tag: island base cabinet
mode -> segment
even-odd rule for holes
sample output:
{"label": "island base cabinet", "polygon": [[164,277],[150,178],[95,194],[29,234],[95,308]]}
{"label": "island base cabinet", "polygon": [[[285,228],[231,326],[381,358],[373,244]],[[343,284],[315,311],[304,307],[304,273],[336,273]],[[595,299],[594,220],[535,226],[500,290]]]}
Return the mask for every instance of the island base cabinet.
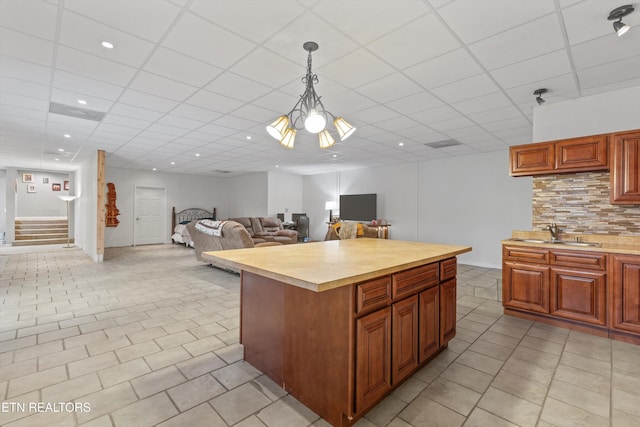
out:
{"label": "island base cabinet", "polygon": [[419,293],[419,363],[429,359],[439,351],[440,347],[439,311],[439,285]]}
{"label": "island base cabinet", "polygon": [[391,389],[391,308],[387,307],[360,318],[356,320],[356,398],[355,411],[360,411],[376,402]]}
{"label": "island base cabinet", "polygon": [[456,290],[457,284],[456,279],[450,279],[440,285],[439,293],[440,299],[439,311],[440,340],[439,346],[442,347],[446,345],[449,341],[455,337],[456,333]]}
{"label": "island base cabinet", "polygon": [[399,382],[411,375],[418,366],[419,362],[418,345],[418,324],[419,314],[418,295],[415,295],[392,305],[392,379],[393,383]]}
{"label": "island base cabinet", "polygon": [[612,288],[613,312],[613,328],[633,333],[640,334],[640,256],[633,256],[613,255],[613,284]]}

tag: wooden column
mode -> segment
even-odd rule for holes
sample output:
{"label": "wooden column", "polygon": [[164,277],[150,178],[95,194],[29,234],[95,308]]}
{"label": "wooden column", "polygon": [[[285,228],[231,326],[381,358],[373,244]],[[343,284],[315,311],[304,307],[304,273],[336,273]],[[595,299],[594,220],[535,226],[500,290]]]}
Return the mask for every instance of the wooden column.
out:
{"label": "wooden column", "polygon": [[97,150],[97,211],[96,244],[96,253],[101,260],[104,253],[105,217],[105,150]]}

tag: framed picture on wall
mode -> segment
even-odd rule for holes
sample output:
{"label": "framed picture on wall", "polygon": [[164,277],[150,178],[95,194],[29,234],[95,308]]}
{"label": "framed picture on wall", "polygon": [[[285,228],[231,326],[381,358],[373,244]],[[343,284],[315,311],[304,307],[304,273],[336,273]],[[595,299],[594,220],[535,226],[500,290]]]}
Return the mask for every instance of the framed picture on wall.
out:
{"label": "framed picture on wall", "polygon": [[61,184],[59,183],[53,183],[52,186],[52,191],[61,191]]}
{"label": "framed picture on wall", "polygon": [[22,176],[23,183],[32,183],[33,181],[33,174],[29,173],[23,173],[23,178]]}
{"label": "framed picture on wall", "polygon": [[47,177],[43,178],[43,182],[44,184],[48,184],[49,182],[49,178],[45,178]]}
{"label": "framed picture on wall", "polygon": [[31,184],[27,185],[27,193],[36,193],[36,188],[35,184]]}
{"label": "framed picture on wall", "polygon": [[69,181],[65,180],[63,185],[63,189],[65,190],[69,190]]}

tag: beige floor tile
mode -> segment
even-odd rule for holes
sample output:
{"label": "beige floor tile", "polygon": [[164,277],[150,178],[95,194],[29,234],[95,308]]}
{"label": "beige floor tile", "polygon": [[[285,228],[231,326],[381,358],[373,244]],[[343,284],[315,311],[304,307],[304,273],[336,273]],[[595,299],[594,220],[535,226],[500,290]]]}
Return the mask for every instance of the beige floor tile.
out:
{"label": "beige floor tile", "polygon": [[[0,381],[8,380],[21,377],[27,375],[35,373],[38,370],[37,361],[36,359],[29,359],[21,362],[8,364],[0,367]],[[12,360],[12,356],[10,359]]]}
{"label": "beige floor tile", "polygon": [[108,338],[104,340],[99,341],[87,344],[87,349],[90,355],[93,356],[128,346],[132,343],[125,337],[117,337],[115,338]]}
{"label": "beige floor tile", "polygon": [[612,413],[612,418],[611,423],[612,427],[638,427],[640,424],[640,417],[636,417],[620,411],[614,410]]}
{"label": "beige floor tile", "polygon": [[458,363],[452,363],[440,376],[479,393],[483,393],[489,386],[493,378],[492,376],[480,371]]}
{"label": "beige floor tile", "polygon": [[230,426],[272,403],[272,401],[250,384],[245,384],[217,397],[210,401],[211,404],[215,409]]}
{"label": "beige floor tile", "polygon": [[511,357],[529,362],[545,369],[554,370],[558,364],[560,359],[560,356],[533,348],[522,345],[519,345],[514,351]]}
{"label": "beige floor tile", "polygon": [[411,402],[414,398],[422,392],[428,385],[427,383],[413,376],[409,378],[397,388],[393,391],[393,395],[399,399],[407,403]]}
{"label": "beige floor tile", "polygon": [[179,363],[176,365],[186,378],[191,379],[195,378],[204,374],[209,373],[226,366],[226,363],[216,355],[212,353],[206,353],[201,355]]}
{"label": "beige floor tile", "polygon": [[31,391],[43,388],[50,385],[59,383],[67,380],[67,372],[64,366],[60,366],[36,372],[13,379],[9,380],[7,395],[8,398],[10,398],[24,394]]}
{"label": "beige floor tile", "polygon": [[[561,364],[557,367],[554,378],[561,381],[572,384],[585,389],[595,391],[603,395],[608,399],[610,395],[611,380],[607,377],[605,377],[596,373],[589,372],[566,365]],[[629,377],[623,375],[622,377],[627,378]],[[634,382],[637,387],[638,382]]]}
{"label": "beige floor tile", "polygon": [[403,420],[412,425],[421,426],[421,425],[439,427],[451,427],[462,426],[465,420],[465,417],[454,411],[445,407],[440,404],[422,396],[419,396],[400,413],[399,417]]}
{"label": "beige floor tile", "polygon": [[542,405],[547,393],[547,387],[545,384],[539,383],[517,375],[505,370],[500,371],[491,384],[492,387],[521,398],[538,405]]}
{"label": "beige floor tile", "polygon": [[141,426],[153,426],[170,418],[178,414],[177,410],[165,393],[160,393],[136,402],[130,405],[114,411],[111,415],[115,426],[118,427]]}
{"label": "beige floor tile", "polygon": [[524,427],[529,426],[535,426],[541,409],[540,406],[492,387],[490,387],[478,403],[478,407],[513,423]]}
{"label": "beige floor tile", "polygon": [[553,380],[549,389],[548,396],[557,400],[582,409],[605,418],[609,418],[610,408],[608,393],[604,394],[589,390],[558,380]]}
{"label": "beige floor tile", "polygon": [[636,417],[640,417],[640,394],[636,393],[630,393],[614,388],[612,391],[612,395],[613,409],[617,411],[625,413]]}
{"label": "beige floor tile", "polygon": [[161,348],[166,349],[174,347],[191,342],[197,340],[192,334],[187,331],[182,331],[172,334],[168,335],[154,339]]}
{"label": "beige floor tile", "polygon": [[206,374],[191,380],[169,389],[168,393],[172,400],[178,408],[181,413],[226,392],[225,388],[209,374]]}
{"label": "beige floor tile", "polygon": [[20,419],[11,423],[2,425],[9,427],[34,427],[65,426],[71,426],[75,425],[74,415],[73,412],[39,412]]}
{"label": "beige floor tile", "polygon": [[538,382],[546,386],[550,384],[554,373],[553,369],[546,369],[539,366],[517,358],[511,358],[507,360],[503,366],[504,370],[528,379],[534,381]]}
{"label": "beige floor tile", "polygon": [[62,382],[46,387],[41,390],[41,394],[42,402],[69,402],[86,395],[102,390],[102,386],[98,377],[95,373],[93,373]]}
{"label": "beige floor tile", "polygon": [[139,397],[143,398],[151,395],[168,389],[179,384],[184,383],[186,379],[175,366],[170,366],[163,369],[142,376],[129,381]]}
{"label": "beige floor tile", "polygon": [[0,418],[3,426],[13,421],[25,418],[30,415],[28,408],[29,403],[39,401],[39,391],[34,391],[22,395],[3,399],[3,403],[5,407]]}
{"label": "beige floor tile", "polygon": [[136,378],[151,372],[150,368],[142,358],[137,358],[99,371],[98,374],[102,383],[105,388],[131,379]]}
{"label": "beige floor tile", "polygon": [[606,362],[593,359],[577,354],[565,352],[561,355],[560,363],[566,365],[570,366],[589,372],[596,372],[600,375],[611,378],[611,364]]}
{"label": "beige floor tile", "polygon": [[122,383],[88,395],[82,398],[82,401],[90,405],[91,410],[88,412],[81,412],[76,414],[79,423],[83,423],[94,419],[124,407],[138,400],[136,395],[131,387],[129,383]]}
{"label": "beige floor tile", "polygon": [[235,388],[261,375],[261,373],[247,362],[243,361],[239,361],[217,370],[213,374],[216,379],[228,390]]}
{"label": "beige floor tile", "polygon": [[482,334],[480,337],[481,340],[513,349],[517,347],[521,339],[507,335],[489,330]]}
{"label": "beige floor tile", "polygon": [[158,352],[162,349],[152,340],[150,340],[118,349],[115,352],[120,362],[124,362],[149,355]]}
{"label": "beige floor tile", "polygon": [[127,335],[132,343],[136,344],[144,342],[167,335],[169,334],[165,331],[162,327],[158,326],[156,327],[148,328],[144,330],[132,332]]}
{"label": "beige floor tile", "polygon": [[503,365],[503,361],[469,350],[467,350],[455,360],[456,362],[470,367],[494,376],[496,375]]}
{"label": "beige floor tile", "polygon": [[564,344],[568,338],[568,334],[561,334],[545,329],[538,328],[535,324],[527,333],[527,336],[531,336],[540,339],[553,342],[559,344]]}
{"label": "beige floor tile", "polygon": [[590,343],[579,341],[569,339],[566,344],[564,350],[566,352],[574,353],[598,360],[603,361],[607,363],[611,363],[611,350],[610,346],[606,347],[597,346]]}
{"label": "beige floor tile", "polygon": [[107,339],[107,337],[102,330],[92,332],[88,333],[82,333],[81,335],[68,338],[64,339],[64,345],[65,349],[68,349],[79,346],[83,346],[92,343],[105,340]]}
{"label": "beige floor tile", "polygon": [[560,427],[583,427],[587,426],[594,427],[605,427],[610,426],[610,422],[608,418],[601,417],[592,413],[556,400],[552,398],[548,398],[544,404],[540,418],[544,421]]}
{"label": "beige floor tile", "polygon": [[512,353],[513,349],[499,345],[491,343],[482,339],[479,339],[472,344],[468,349],[477,353],[485,355],[501,361],[506,361]]}
{"label": "beige floor tile", "polygon": [[158,427],[182,427],[186,426],[193,427],[227,427],[227,425],[208,403],[207,402],[171,418],[159,424]]}
{"label": "beige floor tile", "polygon": [[106,368],[117,365],[119,362],[117,358],[113,352],[107,352],[91,357],[81,359],[68,364],[69,376],[72,378],[82,376],[88,373],[99,371]]}
{"label": "beige floor tile", "polygon": [[319,416],[307,408],[289,394],[262,409],[256,416],[268,426],[289,427],[305,426],[310,424],[319,418]]}
{"label": "beige floor tile", "polygon": [[440,378],[431,383],[420,395],[440,404],[465,416],[468,416],[480,398],[481,394],[444,378]]}
{"label": "beige floor tile", "polygon": [[480,408],[475,408],[465,422],[464,427],[517,427],[517,425],[490,413]]}
{"label": "beige floor tile", "polygon": [[144,356],[144,358],[149,365],[154,371],[189,359],[191,357],[185,349],[179,346],[180,347],[173,347],[169,349],[161,351]]}
{"label": "beige floor tile", "polygon": [[391,395],[377,405],[365,415],[365,420],[376,426],[386,426],[407,406],[407,402],[400,399],[393,395]]}

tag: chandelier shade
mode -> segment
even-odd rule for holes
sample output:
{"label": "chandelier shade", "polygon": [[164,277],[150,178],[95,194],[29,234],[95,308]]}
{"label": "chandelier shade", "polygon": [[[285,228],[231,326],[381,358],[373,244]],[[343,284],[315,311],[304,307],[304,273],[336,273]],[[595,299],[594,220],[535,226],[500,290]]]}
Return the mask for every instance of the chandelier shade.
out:
{"label": "chandelier shade", "polygon": [[331,135],[326,127],[329,118],[331,118],[342,142],[355,132],[356,128],[348,123],[341,117],[337,117],[326,110],[320,96],[316,93],[314,84],[318,83],[318,76],[312,72],[312,52],[318,49],[318,43],[310,41],[303,44],[303,48],[308,51],[307,68],[306,75],[302,78],[302,82],[305,86],[305,91],[289,113],[280,116],[272,123],[266,127],[267,133],[287,148],[293,148],[297,131],[304,129],[311,134],[318,134],[320,148],[326,148],[335,144],[335,140]]}

